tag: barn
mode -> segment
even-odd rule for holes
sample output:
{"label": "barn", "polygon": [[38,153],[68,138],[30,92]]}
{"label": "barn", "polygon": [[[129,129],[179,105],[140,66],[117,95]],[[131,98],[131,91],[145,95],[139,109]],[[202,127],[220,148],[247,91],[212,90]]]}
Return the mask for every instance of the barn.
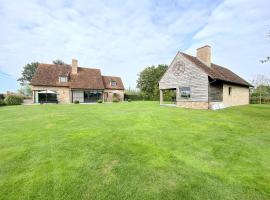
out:
{"label": "barn", "polygon": [[252,85],[236,74],[227,68],[218,65],[211,62],[211,47],[207,45],[197,49],[197,53],[196,57],[182,52],[178,52],[172,61],[167,70],[159,82],[160,98],[160,104],[163,105],[163,92],[166,90],[173,90],[175,93],[175,106],[180,107],[202,109],[214,109],[249,104],[250,88]]}

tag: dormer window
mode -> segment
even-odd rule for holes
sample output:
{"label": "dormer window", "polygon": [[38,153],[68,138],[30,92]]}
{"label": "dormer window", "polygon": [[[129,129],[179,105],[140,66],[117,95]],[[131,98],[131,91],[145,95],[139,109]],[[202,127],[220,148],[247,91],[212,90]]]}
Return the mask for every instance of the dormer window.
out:
{"label": "dormer window", "polygon": [[117,85],[116,81],[111,81],[111,86],[116,86]]}
{"label": "dormer window", "polygon": [[60,83],[64,83],[67,82],[67,76],[59,76],[59,81]]}

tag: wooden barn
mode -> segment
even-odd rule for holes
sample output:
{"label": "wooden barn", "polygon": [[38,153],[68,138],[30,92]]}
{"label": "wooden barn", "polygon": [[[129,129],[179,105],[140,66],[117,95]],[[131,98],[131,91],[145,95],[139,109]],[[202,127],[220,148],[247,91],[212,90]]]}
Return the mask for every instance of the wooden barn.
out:
{"label": "wooden barn", "polygon": [[249,88],[253,86],[242,78],[226,68],[211,62],[211,47],[207,45],[197,49],[197,53],[196,57],[186,54],[182,52],[178,52],[169,66],[169,67],[159,82],[160,96],[160,104],[163,105],[163,90],[171,90],[175,91],[175,105],[178,107],[205,109],[213,108],[214,109],[222,108],[232,106],[249,104]]}

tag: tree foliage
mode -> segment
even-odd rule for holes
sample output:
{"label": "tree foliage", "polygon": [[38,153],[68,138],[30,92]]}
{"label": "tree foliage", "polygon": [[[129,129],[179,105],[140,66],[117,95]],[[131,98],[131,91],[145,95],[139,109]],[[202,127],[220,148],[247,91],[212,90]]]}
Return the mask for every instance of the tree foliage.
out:
{"label": "tree foliage", "polygon": [[270,96],[270,75],[258,74],[253,77],[252,83],[255,87],[252,92],[251,97],[251,101],[256,100],[256,102],[262,104],[260,103],[269,102]]}
{"label": "tree foliage", "polygon": [[58,65],[65,65],[64,61],[63,61],[59,59],[55,59],[57,60],[53,60],[52,63]]}
{"label": "tree foliage", "polygon": [[158,100],[159,98],[159,88],[158,83],[161,78],[168,68],[168,66],[163,64],[159,64],[156,68],[156,66],[147,67],[142,71],[140,73],[137,82],[137,88],[139,88],[143,97],[147,100]]}
{"label": "tree foliage", "polygon": [[20,83],[22,85],[30,83],[35,72],[38,66],[38,62],[34,62],[30,63],[24,66],[23,69],[21,76],[18,80]]}
{"label": "tree foliage", "polygon": [[24,96],[27,96],[28,97],[32,95],[32,91],[30,86],[28,85],[30,84],[24,84],[24,86],[23,84],[19,90],[18,88],[18,93]]}

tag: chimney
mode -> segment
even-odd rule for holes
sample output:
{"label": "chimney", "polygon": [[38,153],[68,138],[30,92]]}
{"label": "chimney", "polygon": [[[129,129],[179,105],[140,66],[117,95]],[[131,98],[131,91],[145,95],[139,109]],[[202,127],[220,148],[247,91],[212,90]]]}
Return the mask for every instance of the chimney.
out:
{"label": "chimney", "polygon": [[78,70],[78,60],[74,59],[72,59],[72,74],[77,74]]}
{"label": "chimney", "polygon": [[197,56],[196,56],[198,59],[209,67],[211,67],[211,47],[208,45],[206,45],[197,49]]}

